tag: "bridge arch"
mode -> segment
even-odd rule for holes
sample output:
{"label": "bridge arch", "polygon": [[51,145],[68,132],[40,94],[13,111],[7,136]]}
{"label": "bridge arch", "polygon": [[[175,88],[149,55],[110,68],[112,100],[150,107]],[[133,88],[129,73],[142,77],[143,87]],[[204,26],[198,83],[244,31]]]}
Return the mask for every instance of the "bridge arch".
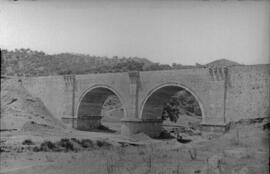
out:
{"label": "bridge arch", "polygon": [[118,98],[122,105],[123,110],[123,114],[124,118],[126,115],[126,111],[125,102],[124,102],[122,97],[119,92],[110,86],[109,85],[101,84],[96,84],[98,85],[91,86],[91,87],[86,89],[80,96],[76,109],[76,116],[77,118],[81,116],[102,116],[102,111],[103,105],[106,100],[109,96],[114,95]]}
{"label": "bridge arch", "polygon": [[145,120],[160,119],[163,109],[164,103],[168,102],[171,97],[181,90],[184,90],[191,94],[194,97],[198,104],[201,112],[202,122],[204,121],[205,117],[205,112],[202,100],[200,98],[192,89],[182,84],[178,83],[170,82],[171,83],[167,83],[161,84],[153,88],[147,93],[142,102],[140,108],[139,117],[141,120]]}

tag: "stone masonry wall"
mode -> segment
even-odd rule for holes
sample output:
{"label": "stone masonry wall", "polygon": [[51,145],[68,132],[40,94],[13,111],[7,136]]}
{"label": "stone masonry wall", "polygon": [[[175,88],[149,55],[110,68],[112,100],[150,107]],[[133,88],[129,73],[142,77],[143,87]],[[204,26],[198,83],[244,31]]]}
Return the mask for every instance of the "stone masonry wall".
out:
{"label": "stone masonry wall", "polygon": [[270,109],[269,111],[270,106],[269,103],[270,97],[269,93],[270,85],[270,65],[251,65],[249,66],[234,66],[229,68],[229,72],[227,92],[226,111],[226,117],[227,121],[237,121],[241,119],[255,118],[262,117],[269,117]]}

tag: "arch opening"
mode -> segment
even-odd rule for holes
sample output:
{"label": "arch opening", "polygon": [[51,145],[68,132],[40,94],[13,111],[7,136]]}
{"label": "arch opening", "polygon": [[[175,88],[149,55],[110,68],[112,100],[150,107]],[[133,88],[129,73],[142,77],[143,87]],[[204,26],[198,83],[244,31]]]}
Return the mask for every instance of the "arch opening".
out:
{"label": "arch opening", "polygon": [[87,91],[80,100],[77,112],[77,118],[78,120],[83,119],[92,120],[90,124],[94,123],[99,125],[98,126],[92,125],[86,125],[85,126],[86,122],[82,124],[84,124],[84,126],[79,125],[79,121],[77,124],[78,129],[87,130],[85,129],[92,130],[111,132],[120,132],[121,125],[120,120],[124,116],[125,112],[122,106],[122,103],[120,98],[118,94],[111,89],[104,87],[97,87]]}
{"label": "arch opening", "polygon": [[195,125],[199,126],[202,121],[203,114],[203,110],[202,105],[199,99],[192,91],[185,87],[177,84],[166,84],[168,85],[163,85],[151,91],[148,95],[143,103],[141,112],[140,117],[143,120],[163,120],[163,126],[169,125],[170,126],[181,126],[190,127],[191,125]]}

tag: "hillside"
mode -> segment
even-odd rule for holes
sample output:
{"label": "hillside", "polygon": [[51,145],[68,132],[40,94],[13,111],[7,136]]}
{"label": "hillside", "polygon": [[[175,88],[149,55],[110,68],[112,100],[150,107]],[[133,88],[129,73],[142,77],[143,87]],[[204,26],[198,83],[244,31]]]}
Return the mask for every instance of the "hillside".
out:
{"label": "hillside", "polygon": [[224,59],[218,59],[220,60],[216,60],[209,63],[204,66],[209,67],[228,67],[228,66],[241,65],[238,63],[230,60]]}
{"label": "hillside", "polygon": [[155,63],[145,58],[133,57],[119,57],[115,56],[111,58],[98,56],[92,56],[83,54],[65,53],[50,55],[40,51],[34,51],[29,49],[25,49],[20,49],[10,50],[1,50],[1,74],[4,75],[15,76],[13,75],[22,76],[44,76],[51,75],[76,74],[99,73],[121,72],[132,71],[141,71],[158,70],[181,69],[196,67],[197,66],[189,66],[173,63],[172,65]]}
{"label": "hillside", "polygon": [[4,75],[15,76],[13,75],[22,76],[36,76],[59,75],[75,73],[73,74],[99,73],[118,72],[137,70],[141,71],[154,63],[145,58],[132,57],[126,58],[124,57],[120,58],[116,56],[109,58],[107,57],[93,56],[81,54],[65,53],[50,55],[40,51],[33,51],[29,49],[15,49],[14,51],[4,50],[1,51],[1,74]]}
{"label": "hillside", "polygon": [[201,68],[217,66],[223,66],[240,65],[237,63],[229,60],[223,59],[217,60],[209,63],[205,65],[198,64],[194,65],[185,65],[174,63],[172,65],[156,63],[149,60],[145,58],[133,57],[121,57],[115,56],[111,58],[105,57],[81,54],[69,53],[63,53],[50,55],[45,53],[41,51],[34,51],[30,49],[25,49],[20,49],[10,50],[1,50],[1,75],[15,76],[44,76],[53,75],[76,74],[99,73],[128,72],[126,71],[148,71],[163,70],[178,69],[197,68]]}

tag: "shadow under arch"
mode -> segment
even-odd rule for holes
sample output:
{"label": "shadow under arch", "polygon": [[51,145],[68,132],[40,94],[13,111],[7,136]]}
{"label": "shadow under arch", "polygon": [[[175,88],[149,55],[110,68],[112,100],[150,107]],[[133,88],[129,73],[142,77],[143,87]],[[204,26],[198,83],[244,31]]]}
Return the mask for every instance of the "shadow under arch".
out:
{"label": "shadow under arch", "polygon": [[98,85],[94,85],[86,89],[80,96],[76,109],[76,118],[78,118],[81,116],[102,116],[102,111],[103,105],[106,100],[109,96],[113,95],[117,96],[121,103],[123,111],[123,117],[127,116],[126,115],[126,109],[125,104],[122,97],[121,96],[116,90],[111,87],[107,85],[101,84],[96,84]]}
{"label": "shadow under arch", "polygon": [[140,108],[139,119],[144,120],[150,120],[161,119],[161,115],[163,110],[164,103],[169,101],[170,98],[179,91],[184,89],[186,91],[190,93],[195,99],[200,107],[202,120],[201,122],[204,122],[205,117],[205,113],[202,101],[194,91],[188,87],[182,84],[173,82],[171,82],[167,83],[161,84],[153,88],[149,91],[141,104]]}

